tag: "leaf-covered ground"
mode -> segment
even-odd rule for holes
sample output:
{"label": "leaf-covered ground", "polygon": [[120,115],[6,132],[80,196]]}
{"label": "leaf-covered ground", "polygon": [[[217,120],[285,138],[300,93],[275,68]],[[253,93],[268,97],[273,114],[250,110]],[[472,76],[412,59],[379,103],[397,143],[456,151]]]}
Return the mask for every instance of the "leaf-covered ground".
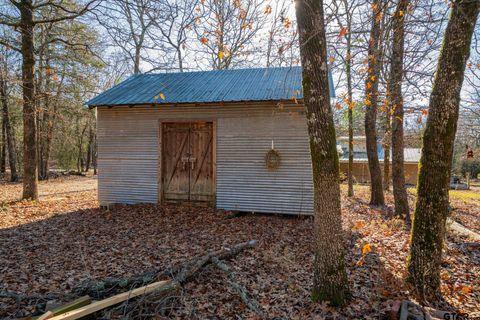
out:
{"label": "leaf-covered ground", "polygon": [[[226,220],[228,212],[205,208],[146,205],[118,206],[109,211],[100,209],[96,200],[96,180],[91,178],[71,177],[58,179],[40,184],[41,201],[37,203],[17,201],[22,187],[18,184],[0,184],[0,292],[7,291],[25,295],[50,292],[68,292],[73,287],[86,280],[131,276],[153,268],[166,268],[208,251],[252,239],[259,239],[258,247],[243,253],[227,263],[236,274],[238,281],[272,318],[297,319],[380,319],[390,309],[394,300],[412,298],[404,281],[408,241],[408,232],[400,221],[389,218],[386,212],[371,208],[367,204],[368,188],[356,187],[357,196],[351,200],[344,197],[342,201],[347,253],[347,262],[352,298],[346,307],[335,310],[324,304],[313,304],[309,298],[312,281],[312,218],[269,215],[245,215]],[[213,266],[209,266],[184,287],[172,317],[186,319],[247,319],[255,317],[227,283],[226,275]],[[456,309],[471,313],[480,311],[480,249],[463,245],[467,240],[448,236],[442,272],[444,300],[442,307]],[[479,207],[477,203],[453,199],[453,218],[474,230],[479,226]],[[18,307],[12,299],[0,299],[0,317],[14,317],[34,310],[24,306]],[[391,194],[386,199],[391,203]]]}

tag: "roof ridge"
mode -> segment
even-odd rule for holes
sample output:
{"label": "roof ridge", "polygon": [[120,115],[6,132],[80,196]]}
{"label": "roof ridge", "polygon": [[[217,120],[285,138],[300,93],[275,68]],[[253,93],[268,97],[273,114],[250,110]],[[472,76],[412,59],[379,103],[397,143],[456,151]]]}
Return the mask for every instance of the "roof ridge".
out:
{"label": "roof ridge", "polygon": [[222,69],[202,70],[198,70],[179,72],[162,72],[148,73],[144,73],[133,75],[130,77],[141,76],[150,76],[165,75],[182,74],[203,73],[226,72],[237,72],[251,70],[260,70],[277,69],[275,70],[284,69],[292,69],[301,68],[300,64],[294,66],[290,66],[270,67],[254,67],[244,68],[226,69]]}

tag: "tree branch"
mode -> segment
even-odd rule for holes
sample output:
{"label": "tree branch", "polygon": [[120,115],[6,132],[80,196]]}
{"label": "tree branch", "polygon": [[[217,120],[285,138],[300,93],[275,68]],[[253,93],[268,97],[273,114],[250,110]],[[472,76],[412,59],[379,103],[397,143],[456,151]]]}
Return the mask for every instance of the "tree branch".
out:
{"label": "tree branch", "polygon": [[90,0],[81,10],[76,12],[74,11],[69,10],[59,5],[58,5],[51,3],[44,3],[37,6],[43,6],[50,5],[54,7],[58,8],[65,12],[69,13],[73,13],[72,14],[65,16],[56,18],[39,20],[34,21],[34,24],[39,24],[50,23],[59,22],[67,20],[71,20],[76,18],[82,15],[91,10],[91,7],[94,3],[100,1],[98,0]]}

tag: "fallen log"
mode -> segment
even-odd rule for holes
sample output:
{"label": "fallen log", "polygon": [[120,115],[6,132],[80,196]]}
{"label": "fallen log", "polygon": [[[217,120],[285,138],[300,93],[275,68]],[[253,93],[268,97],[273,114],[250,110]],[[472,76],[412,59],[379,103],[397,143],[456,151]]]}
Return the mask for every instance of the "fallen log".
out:
{"label": "fallen log", "polygon": [[480,234],[477,233],[465,227],[451,218],[447,218],[447,228],[452,232],[457,234],[461,236],[464,236],[476,241],[480,241]]}

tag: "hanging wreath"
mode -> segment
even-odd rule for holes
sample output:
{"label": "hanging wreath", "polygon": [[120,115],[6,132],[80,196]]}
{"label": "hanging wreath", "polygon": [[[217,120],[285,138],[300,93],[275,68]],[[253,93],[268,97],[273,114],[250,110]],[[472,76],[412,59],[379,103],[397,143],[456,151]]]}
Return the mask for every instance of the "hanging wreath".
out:
{"label": "hanging wreath", "polygon": [[281,159],[280,154],[274,149],[272,149],[268,151],[265,157],[265,164],[268,169],[272,170],[277,169],[280,165]]}

